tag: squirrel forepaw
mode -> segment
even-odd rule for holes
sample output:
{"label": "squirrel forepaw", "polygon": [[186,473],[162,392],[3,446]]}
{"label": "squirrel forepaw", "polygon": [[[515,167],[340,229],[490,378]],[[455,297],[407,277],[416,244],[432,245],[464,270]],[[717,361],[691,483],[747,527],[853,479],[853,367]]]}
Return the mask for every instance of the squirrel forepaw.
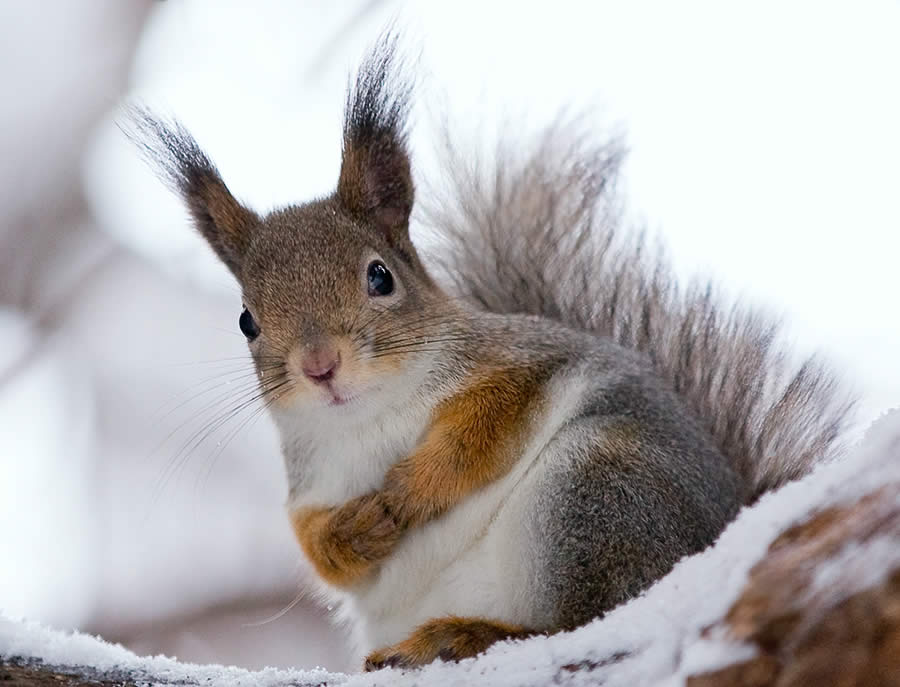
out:
{"label": "squirrel forepaw", "polygon": [[326,534],[332,541],[332,545],[347,548],[361,561],[372,563],[380,562],[390,554],[402,535],[402,528],[396,518],[393,511],[379,492],[374,492],[351,500],[334,510],[329,521],[330,531]]}
{"label": "squirrel forepaw", "polygon": [[386,502],[377,491],[354,499],[338,507],[330,508],[305,508],[294,513],[292,517],[295,533],[304,551],[319,575],[327,582],[340,587],[350,586],[369,574],[373,568],[391,553],[402,535],[402,530]]}

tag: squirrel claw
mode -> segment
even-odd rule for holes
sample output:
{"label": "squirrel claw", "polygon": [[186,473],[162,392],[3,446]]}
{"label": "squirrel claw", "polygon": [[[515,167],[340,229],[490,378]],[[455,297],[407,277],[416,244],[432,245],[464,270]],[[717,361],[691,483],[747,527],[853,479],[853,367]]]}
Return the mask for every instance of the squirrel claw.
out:
{"label": "squirrel claw", "polygon": [[498,641],[506,639],[518,639],[530,636],[535,633],[524,628],[481,618],[445,617],[429,621],[417,628],[409,638],[397,644],[374,651],[365,659],[364,670],[368,672],[387,667],[398,668],[418,668],[437,660],[453,662],[476,656]]}
{"label": "squirrel claw", "polygon": [[382,650],[373,652],[365,659],[364,672],[370,672],[386,668],[415,668],[428,662],[417,661],[414,657],[399,650],[395,647],[388,647]]}

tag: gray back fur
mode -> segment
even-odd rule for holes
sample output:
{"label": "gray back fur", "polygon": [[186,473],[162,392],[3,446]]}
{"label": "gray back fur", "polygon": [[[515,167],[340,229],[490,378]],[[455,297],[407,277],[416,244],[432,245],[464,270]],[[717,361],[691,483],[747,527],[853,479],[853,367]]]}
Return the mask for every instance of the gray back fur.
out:
{"label": "gray back fur", "polygon": [[616,141],[596,144],[575,133],[582,127],[571,123],[551,127],[530,147],[499,145],[495,162],[488,166],[447,142],[442,168],[442,188],[424,196],[419,218],[443,239],[438,260],[462,297],[493,313],[532,313],[610,338],[621,345],[643,352],[695,411],[746,484],[746,502],[808,472],[815,463],[835,457],[852,403],[825,365],[814,356],[795,366],[779,343],[779,321],[745,305],[724,303],[710,282],[697,279],[681,286],[664,251],[627,226],[615,188],[624,148]]}

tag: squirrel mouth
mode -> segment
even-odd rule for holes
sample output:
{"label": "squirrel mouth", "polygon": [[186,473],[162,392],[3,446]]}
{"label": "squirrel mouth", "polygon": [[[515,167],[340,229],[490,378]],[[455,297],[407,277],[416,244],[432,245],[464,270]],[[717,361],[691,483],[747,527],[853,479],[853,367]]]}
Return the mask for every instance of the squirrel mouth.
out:
{"label": "squirrel mouth", "polygon": [[324,384],[324,389],[328,395],[327,405],[332,407],[344,405],[354,400],[355,396],[348,396],[340,394],[335,388],[331,381],[329,381]]}

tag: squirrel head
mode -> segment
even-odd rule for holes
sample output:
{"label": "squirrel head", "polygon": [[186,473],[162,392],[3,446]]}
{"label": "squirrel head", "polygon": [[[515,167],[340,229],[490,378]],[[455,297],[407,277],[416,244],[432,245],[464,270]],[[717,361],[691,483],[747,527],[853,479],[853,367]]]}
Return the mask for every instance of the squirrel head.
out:
{"label": "squirrel head", "polygon": [[362,67],[348,96],[344,118],[342,163],[336,191],[329,197],[259,215],[233,197],[213,164],[182,125],[163,122],[142,109],[132,110],[133,137],[174,189],[182,196],[197,229],[241,284],[244,306],[238,321],[254,358],[263,393],[280,404],[304,402],[320,405],[344,405],[384,388],[396,387],[396,376],[410,369],[411,359],[421,360],[434,350],[434,335],[441,332],[441,313],[450,306],[423,266],[409,236],[409,221],[415,197],[405,129],[411,88],[395,74],[395,39],[382,40]]}

